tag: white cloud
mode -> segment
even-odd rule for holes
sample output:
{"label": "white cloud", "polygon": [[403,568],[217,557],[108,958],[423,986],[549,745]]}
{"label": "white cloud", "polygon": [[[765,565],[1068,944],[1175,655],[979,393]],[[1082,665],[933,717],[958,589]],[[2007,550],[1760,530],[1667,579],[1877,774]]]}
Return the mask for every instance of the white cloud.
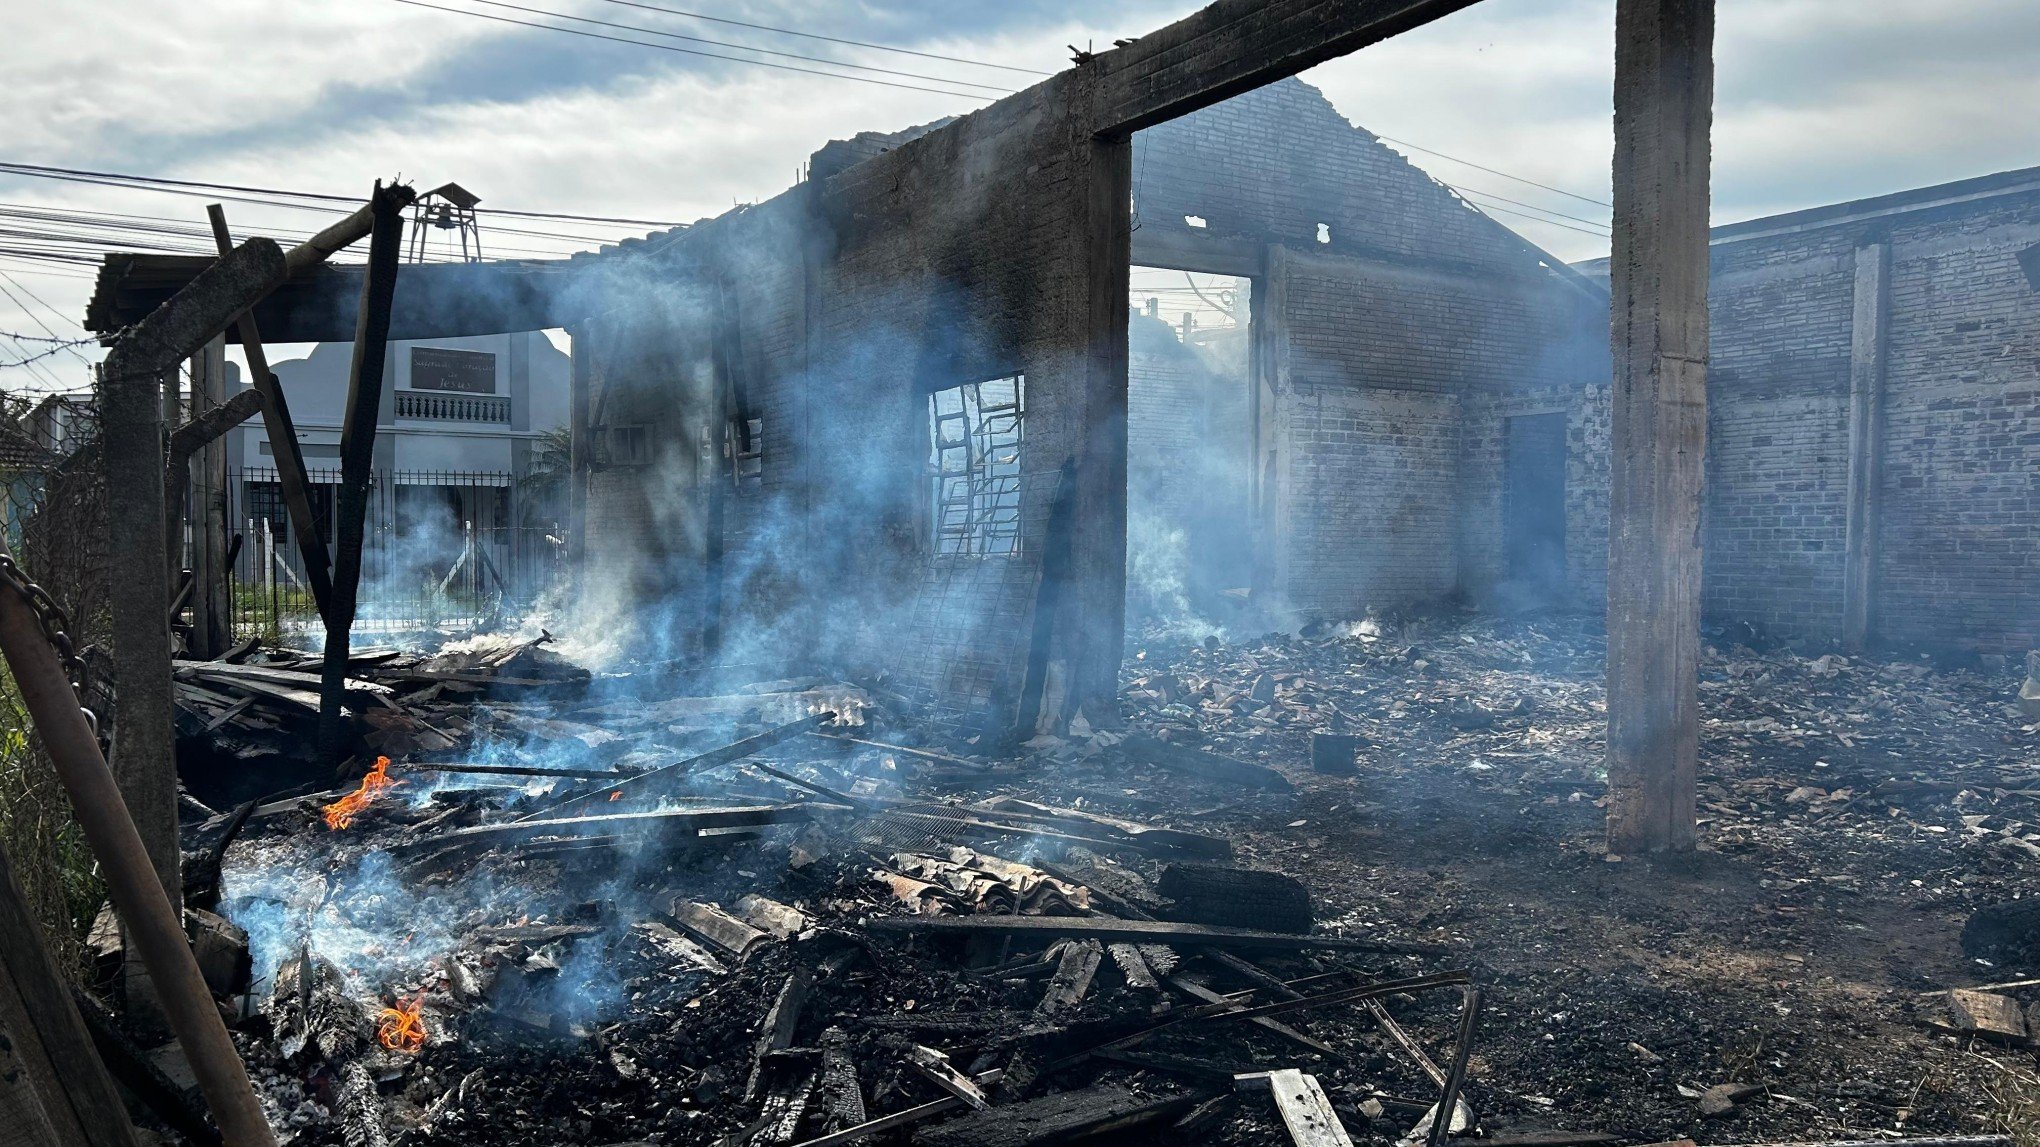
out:
{"label": "white cloud", "polygon": [[[865,130],[890,130],[980,106],[964,100],[749,67],[703,73],[692,58],[494,25],[373,0],[271,4],[253,0],[98,0],[87,12],[2,0],[14,17],[1,52],[0,121],[11,125],[6,159],[345,193],[400,172],[423,187],[456,178],[493,206],[686,221],[777,194],[821,143]],[[2040,162],[2028,119],[2040,96],[2031,50],[2040,40],[2040,7],[2025,0],[1721,0],[1714,215],[1723,222]],[[1347,116],[1371,130],[1599,200],[1609,199],[1612,0],[1489,0],[1440,22],[1307,73]],[[1066,44],[1102,44],[1151,30],[1195,8],[1186,0],[1150,0],[1101,12],[1068,13],[1063,0],[996,10],[814,8],[858,38],[915,44],[932,52],[1053,69],[1066,65]],[[0,200],[201,220],[203,201],[63,184],[15,184]],[[1607,210],[1411,150],[1411,160],[1455,184],[1592,220]],[[89,285],[77,268],[34,268],[0,256],[0,265],[72,319],[81,314]],[[1498,213],[1497,218],[1568,259],[1604,253],[1605,239]],[[319,216],[229,203],[237,228],[312,227]],[[879,66],[945,71],[956,66],[779,40],[772,47],[823,51]],[[761,22],[812,26],[785,0],[776,8],[714,6]],[[563,243],[484,233],[493,249],[566,250]],[[41,334],[29,317],[0,296],[0,331]],[[1020,86],[1028,76],[978,71],[974,78]],[[75,360],[53,361],[66,381],[80,381]],[[596,14],[598,6],[559,0],[550,6]],[[0,385],[19,387],[24,371],[8,370]],[[937,32],[1000,21],[991,31]],[[613,237],[625,228],[574,228]]]}

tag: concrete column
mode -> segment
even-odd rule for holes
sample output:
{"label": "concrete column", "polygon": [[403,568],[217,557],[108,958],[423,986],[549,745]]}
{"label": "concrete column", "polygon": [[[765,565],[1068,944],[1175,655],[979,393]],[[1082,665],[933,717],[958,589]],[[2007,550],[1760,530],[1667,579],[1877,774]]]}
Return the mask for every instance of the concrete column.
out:
{"label": "concrete column", "polygon": [[1270,244],[1263,258],[1264,274],[1252,290],[1250,331],[1253,392],[1251,397],[1252,441],[1249,481],[1250,544],[1252,548],[1251,588],[1254,595],[1280,595],[1286,588],[1287,537],[1281,513],[1280,446],[1277,397],[1286,390],[1289,365],[1289,337],[1286,319],[1289,269],[1288,251],[1279,244]]}
{"label": "concrete column", "polygon": [[1878,554],[1883,395],[1889,344],[1890,248],[1888,242],[1875,242],[1856,249],[1852,321],[1842,626],[1842,645],[1851,653],[1861,652],[1868,645],[1873,625],[1875,576]]}
{"label": "concrete column", "polygon": [[181,861],[178,842],[173,699],[169,673],[170,653],[164,487],[163,376],[176,374],[176,366],[138,370],[110,359],[111,368],[103,368],[99,389],[103,473],[107,487],[107,584],[115,588],[110,601],[113,670],[117,689],[111,763],[123,799],[173,905],[181,904]]}
{"label": "concrete column", "polygon": [[1701,556],[1698,536],[1706,421],[1709,146],[1713,77],[1714,0],[1618,0],[1616,22],[1615,126],[1611,309],[1613,447],[1608,602],[1608,847],[1613,854],[1694,848]]}
{"label": "concrete column", "polygon": [[[226,563],[230,531],[225,515],[226,442],[217,438],[200,450],[191,461],[189,506],[193,543],[192,652],[199,657],[217,657],[231,644],[231,604]],[[227,368],[224,337],[216,337],[192,359],[191,418],[196,418],[227,401]]]}
{"label": "concrete column", "polygon": [[1081,239],[1086,294],[1074,345],[1083,349],[1084,395],[1071,528],[1070,587],[1058,611],[1058,646],[1069,654],[1071,686],[1060,717],[1064,721],[1082,712],[1093,725],[1117,724],[1117,678],[1124,642],[1127,508],[1128,329],[1131,252],[1132,145],[1130,135],[1090,138],[1084,165],[1088,180]]}

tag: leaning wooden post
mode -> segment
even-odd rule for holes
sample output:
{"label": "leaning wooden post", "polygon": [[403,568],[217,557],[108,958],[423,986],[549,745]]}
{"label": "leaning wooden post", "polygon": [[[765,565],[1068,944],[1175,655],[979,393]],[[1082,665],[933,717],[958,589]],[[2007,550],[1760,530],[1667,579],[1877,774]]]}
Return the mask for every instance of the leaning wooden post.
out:
{"label": "leaning wooden post", "polygon": [[[10,575],[0,587],[0,647],[27,710],[64,787],[131,944],[148,972],[165,1017],[178,1039],[225,1142],[233,1147],[267,1147],[275,1142],[244,1068],[190,949],[173,899],[159,879],[159,869],[102,754],[63,661],[42,624],[56,615],[40,613],[19,589],[26,584],[0,541],[0,572]],[[114,600],[160,591],[160,503],[132,545],[112,545],[141,551],[137,576],[129,579]],[[281,277],[281,252],[268,241],[254,241],[218,266],[245,270],[250,262]],[[121,678],[121,713],[125,719],[135,694],[144,693],[146,678]],[[129,493],[161,490],[160,459],[141,475]],[[157,670],[167,687],[167,621],[160,600],[150,616],[163,635],[165,660]],[[150,404],[160,419],[160,406],[153,393]]]}
{"label": "leaning wooden post", "polygon": [[1697,676],[1702,566],[1698,533],[1706,423],[1709,141],[1712,94],[1714,0],[1618,0],[1616,24],[1615,131],[1611,306],[1613,451],[1608,596],[1608,848],[1613,854],[1694,848],[1698,727]]}
{"label": "leaning wooden post", "polygon": [[387,339],[401,246],[403,208],[409,201],[408,188],[385,189],[378,181],[371,200],[373,215],[368,266],[363,288],[340,443],[341,479],[336,501],[337,539],[331,599],[327,613],[320,710],[320,742],[326,756],[336,763],[346,756],[351,740],[343,707],[350,632],[355,614],[373,461],[374,441],[384,378]]}
{"label": "leaning wooden post", "polygon": [[197,351],[234,317],[285,281],[286,259],[270,239],[252,239],[199,274],[178,293],[116,340],[101,366],[99,386],[102,466],[108,495],[108,584],[119,588],[110,601],[113,670],[119,694],[114,723],[114,757],[122,791],[167,894],[174,901],[182,893],[177,835],[172,682],[164,492],[165,462],[160,381],[162,373]]}
{"label": "leaning wooden post", "polygon": [[5,1037],[59,1143],[100,1147],[136,1147],[137,1142],[120,1096],[94,1046],[63,976],[49,955],[41,928],[25,902],[4,844],[0,844],[0,1035]]}
{"label": "leaning wooden post", "polygon": [[[271,373],[253,313],[241,314],[235,328],[249,367],[251,385],[262,400],[261,412],[278,476],[279,485],[314,602],[323,620],[330,595],[330,557],[311,505],[307,472],[280,381]],[[222,254],[232,246],[222,207],[215,203],[207,208],[216,243]],[[355,215],[342,222],[352,225]]]}

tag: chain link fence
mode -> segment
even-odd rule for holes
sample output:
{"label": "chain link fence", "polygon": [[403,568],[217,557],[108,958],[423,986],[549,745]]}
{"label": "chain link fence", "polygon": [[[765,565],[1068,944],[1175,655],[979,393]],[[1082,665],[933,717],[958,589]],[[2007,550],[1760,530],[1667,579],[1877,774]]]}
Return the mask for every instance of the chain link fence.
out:
{"label": "chain link fence", "polygon": [[[85,664],[88,697],[97,713],[110,713],[107,667],[106,499],[98,462],[97,423],[88,397],[59,395],[28,397],[0,392],[0,535],[26,575],[42,586],[68,615],[70,636]],[[0,665],[0,838],[12,858],[15,875],[57,958],[67,972],[82,978],[89,966],[84,938],[105,895],[91,857],[53,768],[36,737],[11,675]]]}

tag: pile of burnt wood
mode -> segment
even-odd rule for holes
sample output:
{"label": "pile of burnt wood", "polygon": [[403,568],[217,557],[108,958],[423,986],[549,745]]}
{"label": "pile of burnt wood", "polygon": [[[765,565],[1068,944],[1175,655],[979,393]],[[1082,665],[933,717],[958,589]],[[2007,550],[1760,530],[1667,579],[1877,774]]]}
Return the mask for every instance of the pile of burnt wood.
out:
{"label": "pile of burnt wood", "polygon": [[[852,720],[879,717],[871,693],[838,683],[796,679],[726,696],[550,704],[550,715],[472,702],[454,750],[383,759],[335,789],[247,804],[192,828],[196,896],[221,949],[252,948],[215,986],[239,1023],[273,1119],[300,1143],[495,1143],[532,1133],[556,1142],[1035,1144],[1109,1132],[1211,1143],[1280,1120],[1299,1144],[1344,1143],[1350,1126],[1421,1142],[1478,1126],[1463,1091],[1481,994],[1444,948],[1415,939],[1320,929],[1304,886],[1290,876],[1237,864],[1224,837],[1052,803],[1024,783],[1026,762],[992,763]],[[1287,785],[1272,769],[1138,738],[1111,747],[1166,775],[1225,794]],[[1369,1031],[1362,1048],[1305,1029],[1331,1016]],[[1399,1071],[1353,1073],[1351,1063],[1386,1055]],[[727,731],[711,748],[698,743],[712,721]]]}

